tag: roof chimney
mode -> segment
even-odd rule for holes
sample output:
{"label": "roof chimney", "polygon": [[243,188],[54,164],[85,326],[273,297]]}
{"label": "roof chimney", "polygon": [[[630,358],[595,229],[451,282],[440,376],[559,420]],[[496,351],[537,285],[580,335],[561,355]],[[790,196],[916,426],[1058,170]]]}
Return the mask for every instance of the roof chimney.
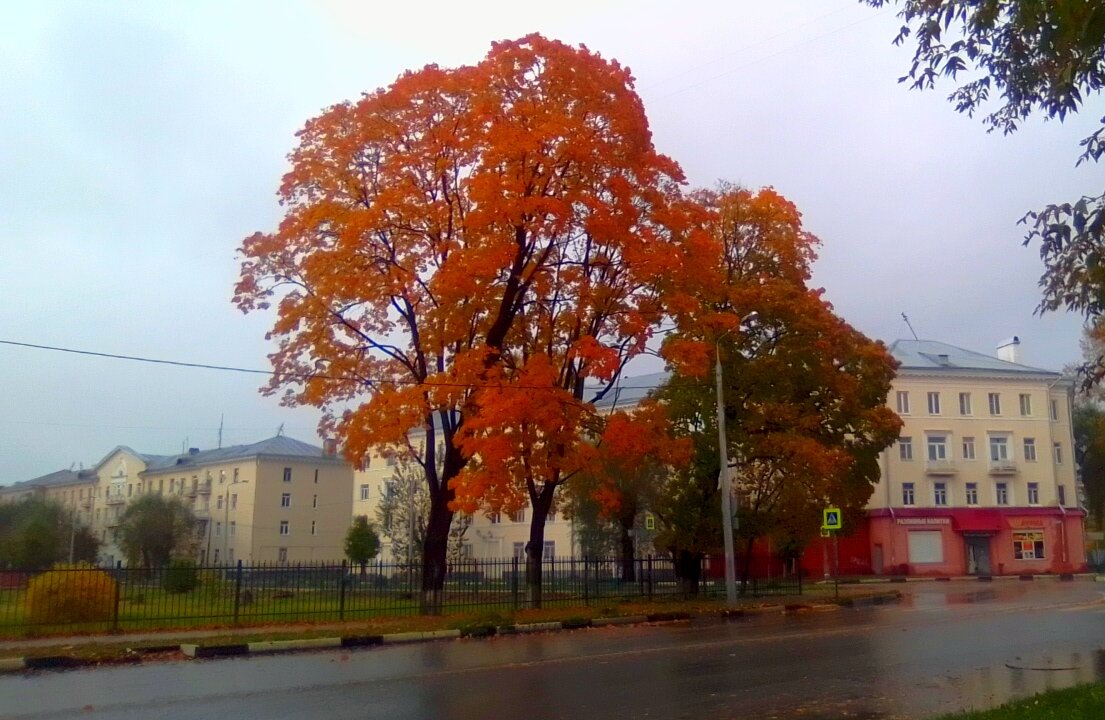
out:
{"label": "roof chimney", "polygon": [[999,344],[997,348],[997,357],[1001,360],[1018,364],[1023,364],[1021,346],[1021,342],[1018,336],[1014,336]]}
{"label": "roof chimney", "polygon": [[324,456],[333,457],[337,455],[338,443],[337,439],[324,439]]}

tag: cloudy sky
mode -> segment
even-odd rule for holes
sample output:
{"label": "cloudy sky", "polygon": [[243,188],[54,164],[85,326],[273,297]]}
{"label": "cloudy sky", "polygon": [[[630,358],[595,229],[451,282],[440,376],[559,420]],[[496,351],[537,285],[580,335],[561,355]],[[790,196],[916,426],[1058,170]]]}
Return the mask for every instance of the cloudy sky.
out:
{"label": "cloudy sky", "polygon": [[[0,11],[0,339],[212,364],[265,368],[267,317],[242,315],[229,303],[242,238],[277,223],[276,189],[298,127],[329,105],[391,82],[404,68],[475,63],[494,41],[538,31],[571,43],[582,43],[633,68],[660,150],[680,161],[692,185],[711,185],[721,178],[756,187],[770,184],[795,201],[824,245],[814,278],[844,317],[870,335],[888,341],[909,334],[899,315],[907,312],[918,334],[989,353],[1005,336],[1020,335],[1029,364],[1056,369],[1077,356],[1078,317],[1034,317],[1040,265],[1036,250],[1022,248],[1016,220],[1028,209],[1076,196],[1093,185],[1097,167],[1074,168],[1078,141],[1104,112],[1100,99],[1067,124],[1032,122],[1014,137],[989,136],[979,122],[956,114],[940,92],[912,93],[895,81],[908,67],[910,51],[890,45],[898,24],[891,11],[875,11],[852,0],[617,2],[563,0],[557,3],[357,2],[4,2]],[[224,444],[256,441],[277,431],[313,441],[315,416],[308,410],[291,411],[258,394],[259,376],[158,366],[0,346],[0,484],[26,479],[77,463],[93,465],[117,443],[154,453],[179,452],[183,444],[213,448],[221,416],[225,416]]]}

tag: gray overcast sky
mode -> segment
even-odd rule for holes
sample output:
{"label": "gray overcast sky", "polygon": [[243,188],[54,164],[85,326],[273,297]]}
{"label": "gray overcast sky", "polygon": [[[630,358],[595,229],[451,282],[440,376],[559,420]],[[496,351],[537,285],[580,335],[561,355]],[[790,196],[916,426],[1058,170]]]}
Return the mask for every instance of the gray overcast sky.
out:
{"label": "gray overcast sky", "polygon": [[[1005,336],[1021,335],[1027,363],[1055,369],[1077,357],[1080,320],[1072,316],[1033,317],[1040,265],[1036,250],[1020,247],[1019,216],[1050,201],[1074,199],[1100,179],[1099,167],[1074,168],[1078,142],[1104,112],[1100,98],[1067,124],[1032,122],[1014,136],[987,135],[980,122],[956,114],[940,92],[914,93],[895,81],[908,68],[910,50],[892,47],[897,18],[848,0],[603,2],[569,0],[556,3],[194,2],[0,2],[0,339],[182,360],[265,368],[267,317],[242,315],[228,302],[237,273],[236,248],[248,233],[272,228],[280,216],[274,195],[298,127],[328,105],[389,83],[406,68],[476,62],[494,41],[535,31],[595,49],[633,68],[660,150],[680,161],[693,186],[727,179],[750,186],[772,185],[795,202],[824,244],[814,277],[843,316],[867,334],[888,341],[908,334],[899,314],[906,311],[919,334],[988,353]],[[225,415],[224,443],[250,442],[272,435],[282,422],[290,435],[314,441],[314,412],[284,409],[257,393],[260,376],[170,368],[0,346],[0,484],[26,479],[77,463],[94,464],[117,443],[156,453],[179,452],[183,443],[212,448],[221,413]]]}

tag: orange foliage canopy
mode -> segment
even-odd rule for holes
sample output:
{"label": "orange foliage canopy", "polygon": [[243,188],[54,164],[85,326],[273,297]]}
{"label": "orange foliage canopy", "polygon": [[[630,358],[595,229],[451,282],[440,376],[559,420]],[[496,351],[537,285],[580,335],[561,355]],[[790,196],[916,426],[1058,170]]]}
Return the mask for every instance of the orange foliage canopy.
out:
{"label": "orange foliage canopy", "polygon": [[[325,410],[324,426],[342,436],[347,457],[357,462],[375,445],[413,453],[425,469],[433,501],[431,524],[440,499],[452,509],[519,504],[521,491],[548,492],[587,461],[591,449],[582,436],[602,430],[589,403],[642,350],[671,302],[685,302],[685,274],[709,265],[694,258],[713,245],[678,190],[683,175],[674,161],[656,152],[629,70],[588,50],[533,36],[495,44],[483,62],[449,70],[432,65],[402,76],[390,86],[329,109],[304,127],[279,193],[286,213],[276,232],[254,234],[243,243],[242,274],[233,299],[244,312],[276,305],[273,393],[283,388],[285,403],[314,405]],[[407,443],[412,428],[427,434],[421,451]],[[445,455],[437,471],[438,438]]]}

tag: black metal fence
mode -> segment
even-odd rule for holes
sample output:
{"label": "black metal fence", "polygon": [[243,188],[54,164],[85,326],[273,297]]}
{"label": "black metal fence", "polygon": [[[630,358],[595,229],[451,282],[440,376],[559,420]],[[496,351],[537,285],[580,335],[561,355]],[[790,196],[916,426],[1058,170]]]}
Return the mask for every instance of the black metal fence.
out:
{"label": "black metal fence", "polygon": [[[62,568],[43,573],[0,571],[0,633],[96,631],[257,624],[304,621],[335,621],[422,614],[428,610],[421,591],[420,566],[378,561],[360,567],[341,564],[304,565],[268,564],[190,567],[90,569]],[[697,583],[677,579],[670,557],[635,558],[632,570],[615,559],[546,558],[542,563],[541,593],[543,607],[602,605],[623,602],[725,597],[725,585],[719,574],[720,564],[704,558]],[[517,558],[466,561],[451,563],[435,612],[446,613],[512,610],[533,607],[527,586],[525,561]],[[742,596],[801,595],[801,575],[780,573],[739,583],[738,590]]]}

